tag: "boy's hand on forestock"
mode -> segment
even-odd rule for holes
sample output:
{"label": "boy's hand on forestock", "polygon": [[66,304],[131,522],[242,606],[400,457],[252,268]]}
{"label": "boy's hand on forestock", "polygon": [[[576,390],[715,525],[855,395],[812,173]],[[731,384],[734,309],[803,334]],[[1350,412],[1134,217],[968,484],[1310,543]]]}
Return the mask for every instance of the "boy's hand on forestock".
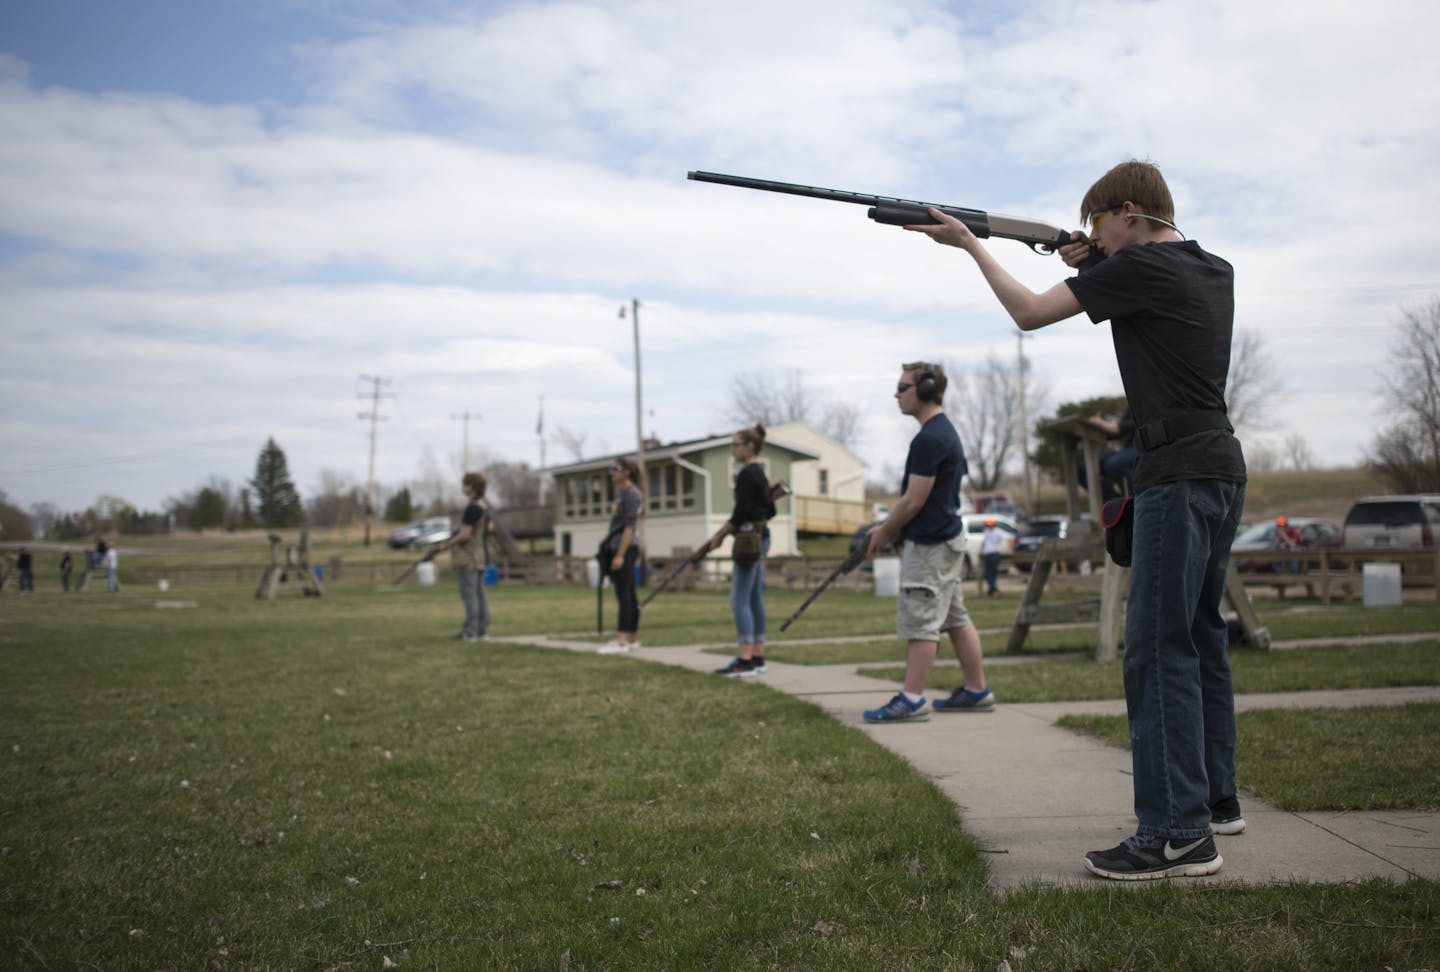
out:
{"label": "boy's hand on forestock", "polygon": [[1072,268],[1077,268],[1092,255],[1092,247],[1089,239],[1082,231],[1071,231],[1071,242],[1060,247],[1058,251],[1061,258],[1066,265]]}
{"label": "boy's hand on forestock", "polygon": [[979,241],[964,223],[933,207],[929,207],[929,212],[932,217],[939,220],[938,224],[912,224],[902,227],[906,230],[921,232],[926,234],[939,243],[968,250]]}
{"label": "boy's hand on forestock", "polygon": [[868,529],[867,534],[868,542],[864,557],[867,560],[874,556],[878,549],[884,546],[887,542],[884,535],[885,529],[883,524],[878,524]]}

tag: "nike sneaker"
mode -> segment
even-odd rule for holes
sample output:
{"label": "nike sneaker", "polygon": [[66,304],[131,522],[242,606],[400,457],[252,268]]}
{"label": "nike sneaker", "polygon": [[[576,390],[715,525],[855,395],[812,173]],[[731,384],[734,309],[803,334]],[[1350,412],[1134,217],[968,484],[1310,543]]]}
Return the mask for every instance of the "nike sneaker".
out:
{"label": "nike sneaker", "polygon": [[1203,876],[1216,873],[1223,863],[1212,836],[1183,840],[1134,835],[1110,850],[1088,852],[1085,858],[1085,866],[1092,873],[1108,879],[1133,881],[1188,876]]}

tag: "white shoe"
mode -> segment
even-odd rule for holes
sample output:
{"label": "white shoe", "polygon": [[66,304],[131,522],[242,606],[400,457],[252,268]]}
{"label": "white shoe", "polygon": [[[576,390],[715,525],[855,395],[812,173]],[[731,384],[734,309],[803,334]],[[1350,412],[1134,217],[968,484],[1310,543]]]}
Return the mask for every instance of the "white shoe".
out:
{"label": "white shoe", "polygon": [[630,649],[630,644],[622,643],[617,640],[613,640],[601,646],[597,650],[599,654],[612,654],[627,653]]}

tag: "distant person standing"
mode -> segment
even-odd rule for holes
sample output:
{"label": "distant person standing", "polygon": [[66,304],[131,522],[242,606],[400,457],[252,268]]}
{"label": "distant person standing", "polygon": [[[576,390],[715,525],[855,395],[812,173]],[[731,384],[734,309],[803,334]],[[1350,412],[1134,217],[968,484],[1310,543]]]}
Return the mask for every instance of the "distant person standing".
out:
{"label": "distant person standing", "polygon": [[101,559],[101,566],[106,570],[107,584],[107,590],[112,593],[121,590],[118,578],[118,548],[114,545],[107,545]]}
{"label": "distant person standing", "polygon": [[34,593],[33,557],[27,547],[20,547],[18,554],[17,563],[19,590],[20,594]]}
{"label": "distant person standing", "polygon": [[766,639],[765,580],[765,560],[770,547],[770,532],[766,523],[776,512],[770,497],[770,489],[759,455],[767,435],[763,423],[741,430],[732,437],[731,455],[741,465],[734,487],[735,504],[731,518],[705,543],[705,552],[716,549],[727,535],[733,534],[731,588],[730,602],[735,621],[738,643],[737,656],[717,673],[732,677],[753,677],[767,670],[763,653]]}
{"label": "distant person standing", "polygon": [[965,546],[964,523],[958,511],[961,479],[968,469],[959,435],[941,407],[948,381],[941,365],[919,362],[903,365],[895,395],[901,413],[914,417],[921,427],[910,444],[901,485],[902,494],[885,521],[870,529],[866,556],[903,539],[897,613],[897,636],[908,644],[903,689],[881,708],[863,711],[864,720],[875,724],[927,720],[932,709],[923,694],[935,661],[940,633],[947,633],[963,672],[964,684],[947,698],[934,701],[935,712],[994,711],[994,693],[986,686],[980,637],[966,610],[961,589]]}
{"label": "distant person standing", "polygon": [[985,529],[982,536],[982,548],[983,578],[986,585],[986,597],[995,597],[998,593],[998,576],[1004,538],[995,518],[991,517],[985,520]]}
{"label": "distant person standing", "polygon": [[71,588],[71,579],[73,572],[73,559],[68,547],[63,553],[59,566],[63,591],[68,593]]}
{"label": "distant person standing", "polygon": [[462,478],[462,491],[467,501],[459,528],[451,537],[432,548],[434,554],[453,548],[452,563],[458,577],[460,594],[465,614],[461,631],[452,637],[456,640],[477,641],[487,639],[490,616],[483,575],[487,559],[485,549],[486,530],[488,525],[488,510],[483,500],[488,484],[487,478],[479,472],[467,472]]}
{"label": "distant person standing", "polygon": [[643,499],[641,488],[641,474],[637,463],[627,457],[618,457],[609,470],[617,499],[607,534],[601,545],[602,568],[606,571],[614,586],[618,607],[617,633],[615,639],[597,649],[602,654],[624,653],[638,647],[639,608],[636,593],[635,569],[638,557],[638,527]]}

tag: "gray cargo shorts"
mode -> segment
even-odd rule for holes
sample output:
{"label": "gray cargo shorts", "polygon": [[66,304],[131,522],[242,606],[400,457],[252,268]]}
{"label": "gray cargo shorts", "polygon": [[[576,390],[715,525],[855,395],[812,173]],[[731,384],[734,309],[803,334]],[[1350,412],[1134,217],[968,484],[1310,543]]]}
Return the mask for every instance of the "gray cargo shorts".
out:
{"label": "gray cargo shorts", "polygon": [[935,544],[920,544],[906,540],[902,548],[897,617],[897,636],[902,640],[939,641],[942,632],[972,624],[961,593],[965,536],[963,532],[950,540]]}

